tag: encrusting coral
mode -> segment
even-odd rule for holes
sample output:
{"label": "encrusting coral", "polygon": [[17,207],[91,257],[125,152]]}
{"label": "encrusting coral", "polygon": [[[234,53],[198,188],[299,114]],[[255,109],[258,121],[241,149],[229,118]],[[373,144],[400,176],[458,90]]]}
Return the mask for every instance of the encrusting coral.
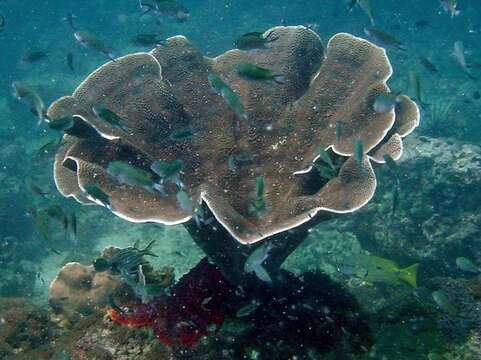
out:
{"label": "encrusting coral", "polygon": [[[299,27],[277,27],[270,30],[278,39],[264,51],[246,52],[238,50],[229,51],[213,59],[204,57],[186,38],[179,36],[168,39],[167,44],[150,52],[128,55],[101,67],[87,78],[71,96],[61,98],[50,107],[48,115],[51,120],[73,115],[76,123],[65,138],[65,144],[56,156],[55,179],[61,193],[83,202],[93,201],[85,192],[85,185],[95,183],[110,197],[113,213],[131,221],[175,224],[188,222],[194,214],[178,206],[174,191],[165,196],[129,186],[121,186],[105,172],[108,165],[113,160],[125,161],[147,171],[155,160],[182,160],[184,165],[181,175],[186,190],[194,204],[205,203],[216,218],[238,242],[250,244],[305,223],[318,213],[346,213],[358,209],[370,200],[376,187],[376,179],[370,161],[384,162],[383,157],[386,153],[397,159],[402,153],[402,139],[418,125],[419,113],[415,103],[401,95],[395,111],[376,113],[372,106],[377,96],[389,91],[386,82],[393,72],[384,50],[366,41],[347,34],[337,34],[328,43],[325,55],[319,37],[310,29]],[[318,158],[319,148],[331,148],[334,153],[346,158],[337,176],[326,183],[311,184],[315,175],[311,165]],[[209,86],[208,75],[217,74],[242,98],[247,117],[239,118]],[[237,74],[234,67],[241,63],[253,63],[285,75],[285,84],[247,80]],[[97,104],[107,107],[125,121],[126,132],[99,120],[90,109]],[[257,177],[265,178],[265,200],[268,210],[261,217],[250,210]],[[195,136],[180,141],[172,140],[171,133],[190,129]],[[247,160],[235,169],[229,168],[229,157],[247,154]],[[356,163],[354,158],[355,142],[362,139],[364,154]]]}
{"label": "encrusting coral", "polygon": [[50,286],[50,291],[49,302],[61,325],[67,326],[75,322],[83,315],[88,315],[100,311],[109,305],[109,296],[122,286],[120,279],[116,278],[105,272],[96,272],[92,266],[85,266],[79,263],[67,263],[61,270]]}

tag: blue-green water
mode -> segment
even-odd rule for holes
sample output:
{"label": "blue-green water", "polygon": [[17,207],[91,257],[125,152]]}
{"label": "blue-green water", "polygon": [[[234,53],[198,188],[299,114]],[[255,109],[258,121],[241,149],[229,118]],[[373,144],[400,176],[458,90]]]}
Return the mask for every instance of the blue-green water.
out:
{"label": "blue-green water", "polygon": [[[444,1],[455,7],[452,17],[440,1],[331,1],[159,1],[160,6],[184,6],[190,14],[184,22],[153,10],[143,15],[138,1],[0,1],[0,269],[0,359],[224,359],[481,359],[481,37],[481,4],[476,0]],[[304,48],[296,37],[280,53],[294,62],[280,64],[288,83],[248,78],[237,83],[225,66],[196,68],[195,55],[172,61],[170,37],[183,34],[205,57],[213,58],[233,49],[239,36],[250,32],[300,25],[319,35],[324,48],[336,33],[349,33],[385,48],[394,72],[387,84],[395,94],[407,94],[420,108],[420,125],[403,139],[403,154],[396,166],[374,165],[377,189],[368,203],[353,205],[367,187],[346,192],[335,211],[322,211],[299,227],[299,209],[314,210],[308,199],[297,207],[290,205],[314,194],[340,172],[350,154],[353,165],[361,166],[353,146],[358,136],[365,143],[371,134],[401,132],[389,123],[381,132],[374,123],[363,123],[364,134],[351,126],[329,140],[315,132],[323,126],[284,125],[281,137],[269,147],[252,140],[276,131],[282,115],[305,105],[304,117],[288,117],[302,125],[310,112],[301,97],[314,85],[321,57],[299,66],[320,45],[317,39]],[[84,206],[60,194],[54,181],[54,158],[63,133],[49,128],[52,112],[38,124],[38,109],[32,112],[27,101],[15,98],[13,83],[25,85],[37,102],[40,97],[47,108],[60,97],[71,95],[78,85],[103,63],[118,66],[99,50],[83,47],[74,36],[74,30],[86,30],[98,37],[115,58],[151,50],[156,44],[136,45],[131,39],[140,34],[154,34],[161,40],[154,66],[171,64],[162,70],[162,83],[186,112],[186,117],[170,119],[171,105],[160,104],[154,115],[138,121],[143,126],[116,133],[127,149],[115,150],[115,157],[102,153],[116,141],[103,132],[87,139],[78,156],[106,169],[111,160],[121,160],[150,171],[146,187],[116,181],[100,190],[112,201],[112,207]],[[206,254],[221,270],[237,297],[221,300],[222,324],[207,321],[210,330],[202,329],[194,309],[195,320],[155,314],[155,318],[175,318],[175,326],[189,326],[205,335],[195,346],[167,345],[153,325],[131,330],[103,318],[114,299],[130,310],[139,304],[139,294],[128,294],[126,303],[109,285],[132,286],[118,268],[95,272],[91,264],[106,246],[145,246],[154,240],[154,257],[146,257],[153,269],[173,268],[176,282],[197,265]],[[306,167],[315,161],[310,147],[330,146],[352,135],[350,151],[329,151],[335,173],[332,177],[322,173],[296,182],[295,188],[287,188],[282,170],[295,160]],[[167,155],[159,149],[170,133],[163,133],[158,142],[138,141],[145,121],[163,121],[180,122],[183,130],[187,116],[194,146],[184,146],[172,140]],[[352,69],[352,85],[368,84],[355,94],[334,96],[339,112],[355,121],[374,111],[373,106],[362,107],[362,99],[368,98],[369,86],[377,80]],[[151,216],[138,215],[149,206],[137,201],[134,211],[120,205],[127,197],[162,196],[150,182],[164,185],[174,194],[169,205],[160,205],[154,215],[164,220],[154,223]],[[231,103],[208,86],[207,75],[217,72],[234,91],[234,97],[245,105],[246,117],[233,115]],[[164,180],[149,169],[152,160],[159,160],[183,159],[179,180]],[[70,262],[80,262],[87,276],[63,281],[61,290],[48,289],[63,266]],[[132,90],[115,110],[131,125],[141,105],[131,101]],[[319,91],[330,94],[335,84],[346,82],[336,66],[342,59],[337,57],[329,70],[333,74]],[[272,243],[263,256],[255,272],[244,263],[254,248]],[[241,123],[230,139],[224,136],[231,124],[210,126],[221,113]],[[285,39],[275,39],[258,50],[241,50],[258,60]],[[256,225],[256,246],[239,245],[248,235],[235,232]],[[199,314],[218,300],[207,285]],[[185,212],[170,223],[180,223],[195,215],[188,225],[164,225],[167,212]],[[296,78],[295,95],[269,99],[272,94],[291,85]],[[376,28],[389,35],[388,42],[366,33],[371,26],[370,11]],[[144,81],[150,70],[120,82],[120,87]],[[104,85],[91,96],[110,98],[117,90]],[[232,214],[207,195],[214,193],[234,207]],[[330,111],[327,102],[313,102],[317,117]],[[277,252],[289,254],[280,271],[273,265]],[[297,147],[300,154],[284,151],[284,158],[274,154],[287,143]],[[362,170],[341,180],[348,184],[364,179]],[[192,72],[204,78],[203,82],[181,82]],[[165,337],[180,339],[178,327],[167,328]],[[162,297],[176,294],[175,285],[168,283]],[[274,240],[261,234],[279,224]],[[194,113],[196,96],[207,104]],[[236,279],[238,263],[248,281]],[[391,111],[399,117],[400,102],[396,100]],[[266,191],[259,191],[259,177],[265,180]],[[229,148],[221,163],[215,156]],[[121,196],[113,194],[116,189],[130,189]],[[142,222],[128,222],[124,217],[135,217]],[[330,123],[332,135],[340,121]],[[137,267],[134,283],[141,283]],[[198,296],[190,289],[185,298]],[[94,105],[84,98],[88,111]],[[94,147],[96,155],[84,155]],[[33,60],[34,50],[43,53]],[[324,220],[324,214],[339,214]],[[74,28],[67,20],[72,13]],[[204,269],[205,277],[216,277]],[[150,296],[144,303],[156,303]],[[192,214],[185,207],[197,208]]]}

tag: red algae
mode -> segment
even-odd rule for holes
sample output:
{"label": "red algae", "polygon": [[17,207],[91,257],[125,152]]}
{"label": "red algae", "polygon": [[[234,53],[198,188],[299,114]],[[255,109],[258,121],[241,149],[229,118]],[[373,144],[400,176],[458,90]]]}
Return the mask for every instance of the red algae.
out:
{"label": "red algae", "polygon": [[136,327],[151,327],[159,340],[166,345],[178,345],[186,347],[191,347],[196,345],[201,337],[219,328],[224,319],[224,305],[231,291],[231,287],[224,278],[216,267],[204,259],[172,287],[170,295],[158,297],[148,304],[142,304],[134,305],[128,308],[110,309],[108,314],[113,321],[123,326]]}

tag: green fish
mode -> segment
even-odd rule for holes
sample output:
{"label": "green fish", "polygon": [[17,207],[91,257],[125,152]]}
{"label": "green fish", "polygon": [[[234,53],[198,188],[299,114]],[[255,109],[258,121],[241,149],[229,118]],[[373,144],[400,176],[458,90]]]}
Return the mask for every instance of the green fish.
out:
{"label": "green fish", "polygon": [[236,312],[236,317],[239,318],[248,316],[256,311],[258,307],[259,307],[261,303],[257,300],[254,300],[245,305],[238,309],[237,314]]}
{"label": "green fish", "polygon": [[178,184],[180,180],[179,175],[183,167],[183,161],[181,160],[167,161],[159,160],[154,162],[151,166],[151,170],[159,176],[164,181],[171,181]]}
{"label": "green fish", "polygon": [[110,48],[107,47],[97,36],[92,33],[85,31],[78,30],[74,32],[74,36],[77,41],[83,46],[88,49],[90,49],[101,53],[108,57],[111,60],[115,62],[115,57]]}
{"label": "green fish", "polygon": [[55,153],[62,142],[62,138],[59,138],[59,140],[52,140],[44,144],[35,152],[35,156],[39,157],[45,155],[51,155]]}
{"label": "green fish", "polygon": [[402,282],[406,283],[412,287],[417,289],[417,281],[418,263],[409,266],[405,268],[400,268],[396,263],[391,260],[373,255],[365,255],[362,254],[346,258],[339,267],[338,270],[342,273],[349,276],[353,276],[369,283],[387,283],[396,285]]}
{"label": "green fish", "polygon": [[26,84],[19,82],[13,82],[12,86],[14,90],[14,96],[19,100],[24,102],[29,108],[32,113],[38,117],[38,125],[40,125],[43,121],[47,119],[46,114],[46,110],[45,105],[42,99],[38,93]]}
{"label": "green fish", "polygon": [[332,161],[332,160],[329,154],[324,148],[320,148],[319,151],[319,155],[321,160],[325,163],[333,170],[338,170]]}
{"label": "green fish", "polygon": [[354,156],[355,160],[357,164],[360,168],[364,168],[363,167],[364,147],[363,142],[361,139],[357,139],[355,143]]}
{"label": "green fish", "polygon": [[373,108],[375,112],[380,114],[385,113],[392,111],[395,107],[398,101],[398,95],[394,93],[385,93],[376,97],[375,102],[374,100]]}
{"label": "green fish", "polygon": [[419,59],[422,66],[430,72],[433,73],[437,73],[438,71],[438,69],[434,63],[428,58],[424,56],[421,56]]}
{"label": "green fish", "polygon": [[109,109],[100,105],[92,106],[92,110],[96,117],[100,120],[107,123],[115,128],[120,129],[125,132],[129,131],[128,127],[125,126],[125,121],[120,117],[112,111]]}
{"label": "green fish", "polygon": [[420,79],[418,75],[415,71],[410,71],[409,74],[409,81],[411,89],[414,90],[415,95],[415,99],[420,103],[422,104],[423,103],[422,94],[421,83]]}
{"label": "green fish", "polygon": [[256,178],[255,190],[255,198],[252,202],[251,200],[250,210],[254,213],[255,213],[257,217],[261,217],[267,208],[266,205],[264,197],[265,195],[265,181],[263,176],[260,176]]}
{"label": "green fish", "polygon": [[268,283],[272,283],[272,279],[267,270],[263,267],[263,263],[266,261],[273,246],[271,242],[267,242],[256,249],[250,254],[246,261],[244,265],[244,272],[248,274],[253,272],[261,281]]}
{"label": "green fish", "polygon": [[181,142],[193,138],[196,134],[192,128],[190,127],[186,127],[188,128],[185,128],[173,131],[169,136],[170,140],[177,142]]}
{"label": "green fish", "polygon": [[392,172],[396,175],[399,173],[399,167],[397,163],[395,161],[389,154],[382,155],[385,162]]}
{"label": "green fish", "polygon": [[454,316],[458,311],[458,310],[450,301],[448,297],[444,291],[442,290],[437,290],[432,293],[432,297],[435,302],[439,307],[442,310]]}
{"label": "green fish", "polygon": [[481,271],[481,267],[480,267],[476,265],[470,260],[464,257],[457,257],[455,261],[458,268],[462,270],[462,271],[474,273],[480,273]]}
{"label": "green fish", "polygon": [[155,9],[152,9],[158,14],[172,19],[176,21],[181,22],[187,21],[190,15],[189,11],[186,7],[174,0],[154,0]]}
{"label": "green fish", "polygon": [[371,38],[380,45],[384,47],[391,47],[399,50],[406,51],[406,46],[392,35],[388,33],[377,27],[371,26],[373,27],[366,27],[364,30],[365,34]]}
{"label": "green fish", "polygon": [[30,191],[33,193],[41,196],[45,196],[49,194],[49,192],[45,191],[42,189],[30,179],[28,179],[27,178],[26,183]]}
{"label": "green fish", "polygon": [[47,52],[46,52],[42,50],[30,50],[22,56],[21,60],[24,62],[29,63],[33,63],[43,59],[47,56]]}
{"label": "green fish", "polygon": [[45,210],[45,213],[50,217],[61,223],[64,229],[67,230],[69,225],[69,220],[67,216],[63,210],[59,205],[52,205]]}
{"label": "green fish", "polygon": [[462,12],[457,9],[457,0],[440,0],[441,4],[442,7],[445,12],[450,14],[452,18],[459,15]]}
{"label": "green fish", "polygon": [[83,187],[86,193],[95,200],[99,202],[104,206],[108,208],[110,208],[110,197],[105,192],[101,190],[99,186],[95,184],[85,184]]}
{"label": "green fish", "polygon": [[357,2],[360,7],[365,13],[368,17],[372,26],[375,26],[375,23],[371,6],[369,0],[357,0]]}
{"label": "green fish", "polygon": [[74,64],[74,56],[72,52],[68,52],[66,55],[66,62],[69,69],[73,72],[75,71]]}
{"label": "green fish", "polygon": [[48,224],[47,214],[46,214],[45,210],[43,210],[35,213],[34,218],[35,224],[38,231],[44,240],[49,241],[50,239],[50,230]]}
{"label": "green fish", "polygon": [[340,121],[337,121],[335,127],[335,132],[336,140],[338,143],[341,139],[343,133],[344,123]]}
{"label": "green fish", "polygon": [[182,190],[181,190],[177,192],[176,197],[177,202],[180,208],[185,212],[189,214],[194,214],[195,210],[194,205],[191,198],[186,191]]}
{"label": "green fish", "polygon": [[271,37],[274,31],[270,31],[265,37],[263,32],[251,32],[244,34],[235,41],[235,45],[237,49],[244,50],[260,49],[265,48],[265,45],[271,42],[278,40],[278,37]]}
{"label": "green fish", "polygon": [[62,118],[51,120],[47,120],[47,124],[50,129],[57,131],[65,131],[73,127],[74,125],[74,121],[72,116],[67,116]]}
{"label": "green fish", "polygon": [[271,70],[252,64],[246,63],[243,63],[236,65],[235,70],[238,75],[244,78],[251,80],[272,80],[279,84],[285,84],[287,80],[286,76],[279,74],[274,74]]}
{"label": "green fish", "polygon": [[72,239],[75,244],[77,243],[77,218],[75,213],[71,213],[69,219],[69,226],[70,232]]}
{"label": "green fish", "polygon": [[394,216],[395,213],[397,209],[399,200],[399,190],[400,190],[398,182],[396,181],[397,182],[393,185],[392,196],[392,202],[391,217]]}
{"label": "green fish", "polygon": [[215,93],[223,98],[225,102],[236,115],[244,119],[247,119],[247,115],[245,112],[243,104],[241,99],[221,78],[217,75],[212,73],[208,75],[208,80],[211,87]]}
{"label": "green fish", "polygon": [[152,174],[135,166],[129,164],[122,161],[113,161],[109,163],[107,169],[107,173],[114,178],[121,184],[125,184],[131,186],[141,188],[153,194],[157,187],[154,181],[153,182]]}
{"label": "green fish", "polygon": [[325,164],[314,163],[313,165],[317,170],[320,176],[329,180],[337,176],[337,169],[334,169],[329,166],[323,165]]}
{"label": "green fish", "polygon": [[131,38],[130,41],[133,45],[151,47],[149,46],[167,45],[167,41],[154,34],[138,34]]}

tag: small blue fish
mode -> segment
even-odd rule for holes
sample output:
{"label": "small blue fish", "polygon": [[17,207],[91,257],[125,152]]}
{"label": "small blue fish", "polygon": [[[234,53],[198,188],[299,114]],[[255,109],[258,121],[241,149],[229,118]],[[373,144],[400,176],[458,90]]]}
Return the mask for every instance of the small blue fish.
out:
{"label": "small blue fish", "polygon": [[355,143],[354,157],[357,164],[361,169],[363,164],[364,150],[363,142],[361,139],[357,139]]}
{"label": "small blue fish", "polygon": [[343,133],[344,123],[342,121],[338,121],[337,120],[335,129],[336,141],[338,142],[340,141]]}
{"label": "small blue fish", "polygon": [[182,190],[178,191],[176,196],[177,202],[180,208],[184,211],[189,214],[193,214],[194,212],[194,205],[191,198],[190,197],[186,191]]}
{"label": "small blue fish", "polygon": [[267,270],[263,267],[263,263],[268,259],[269,254],[273,247],[272,243],[267,243],[262,245],[252,252],[253,253],[249,256],[244,265],[244,273],[253,273],[261,280],[267,283],[272,283],[272,279]]}

